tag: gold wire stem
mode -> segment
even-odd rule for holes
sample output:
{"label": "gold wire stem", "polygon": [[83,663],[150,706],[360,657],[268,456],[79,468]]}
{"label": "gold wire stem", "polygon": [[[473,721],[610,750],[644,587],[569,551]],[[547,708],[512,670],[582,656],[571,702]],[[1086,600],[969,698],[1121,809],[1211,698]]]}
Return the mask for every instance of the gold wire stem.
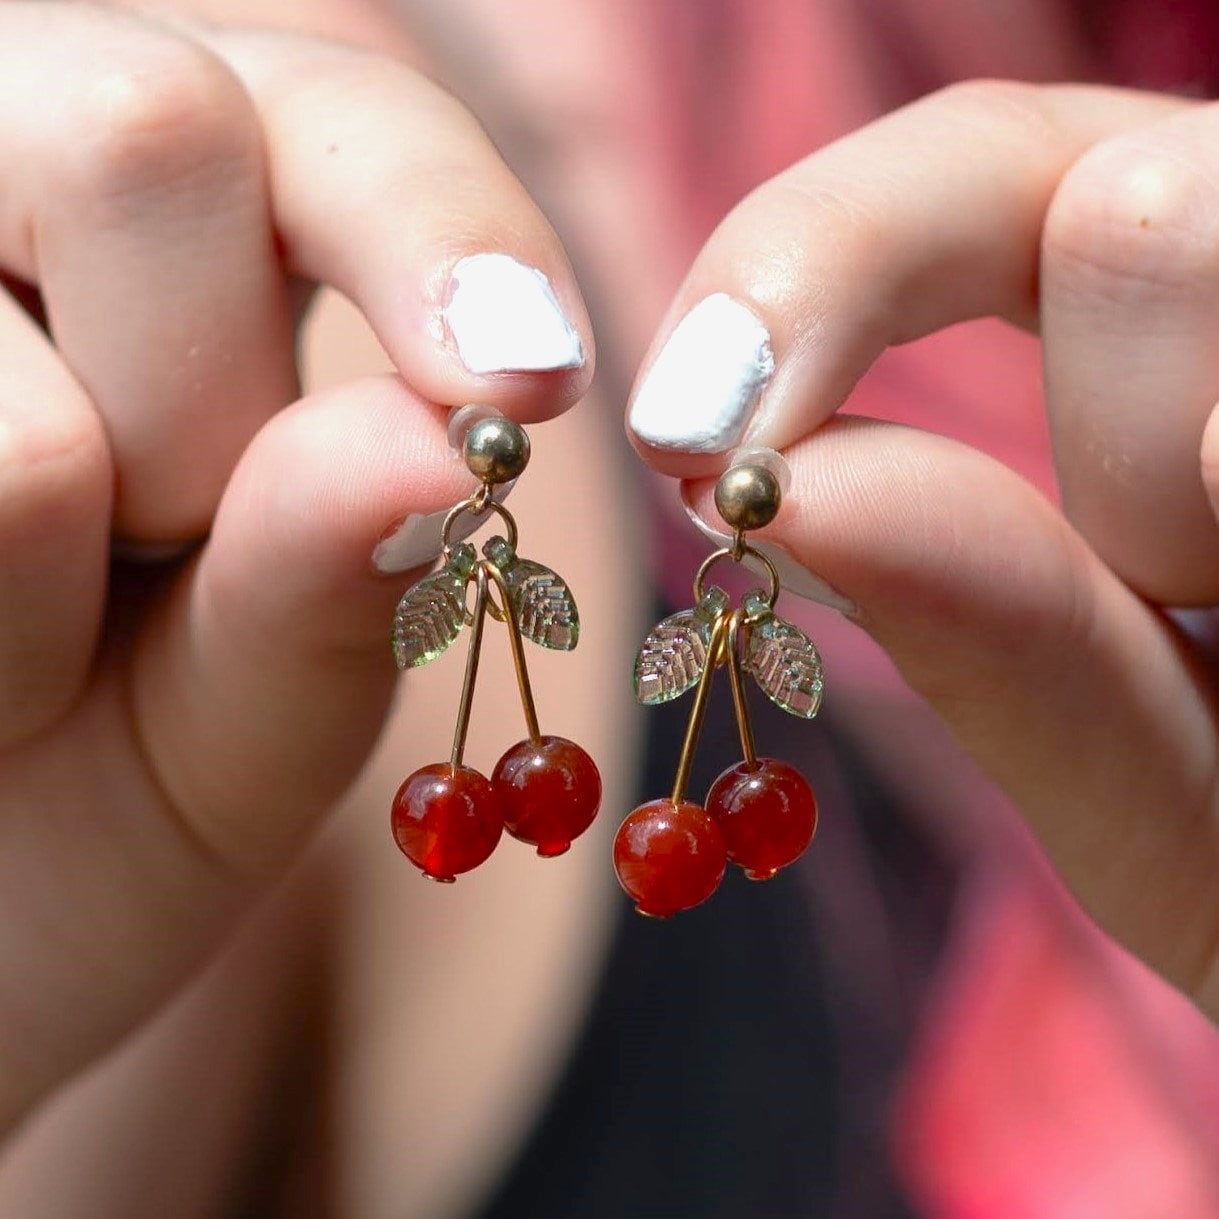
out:
{"label": "gold wire stem", "polygon": [[[527,669],[524,647],[519,625],[511,608],[509,589],[503,575],[495,564],[486,558],[479,562],[479,568],[496,587],[502,603],[497,608],[488,598],[488,608],[507,625],[511,650],[522,707],[530,739],[535,745],[540,742],[541,736],[535,702]],[[494,613],[496,607],[500,612],[499,616]]]}
{"label": "gold wire stem", "polygon": [[475,579],[477,587],[474,607],[471,613],[471,633],[468,648],[465,671],[451,755],[451,768],[454,772],[461,767],[469,728],[474,689],[477,675],[487,607],[489,599],[487,574],[480,563],[476,569]]}
{"label": "gold wire stem", "polygon": [[693,588],[694,601],[696,605],[701,603],[705,595],[705,580],[708,573],[715,564],[725,559],[730,559],[741,564],[747,559],[753,559],[767,574],[769,585],[767,596],[768,605],[772,610],[780,592],[780,580],[773,562],[764,554],[741,540],[740,554],[736,553],[736,542],[731,546],[723,547],[714,551],[704,559],[695,576]]}
{"label": "gold wire stem", "polygon": [[744,610],[739,608],[732,612],[726,638],[725,649],[732,696],[742,751],[747,769],[752,770],[757,766],[756,749],[741,670],[738,642],[740,629],[745,617]]}
{"label": "gold wire stem", "polygon": [[700,677],[680,753],[671,796],[671,802],[675,807],[684,802],[698,737],[703,721],[715,670],[722,661],[724,643],[730,624],[730,615],[722,613],[714,621],[708,646],[706,664]]}

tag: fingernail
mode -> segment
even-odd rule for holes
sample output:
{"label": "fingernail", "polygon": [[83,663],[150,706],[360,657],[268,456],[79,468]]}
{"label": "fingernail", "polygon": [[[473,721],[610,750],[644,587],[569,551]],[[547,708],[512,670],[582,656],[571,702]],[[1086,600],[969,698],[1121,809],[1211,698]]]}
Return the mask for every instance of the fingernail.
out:
{"label": "fingernail", "polygon": [[[750,538],[749,543],[773,563],[783,588],[795,594],[833,609],[847,617],[857,614],[857,606],[793,558],[791,554],[779,545],[769,540]],[[732,537],[709,526],[686,500],[683,493],[682,502],[688,517],[701,533],[717,546],[731,545]]]}
{"label": "fingernail", "polygon": [[[383,534],[372,554],[372,566],[383,574],[394,574],[408,571],[432,562],[441,553],[443,524],[450,510],[446,509],[437,512],[412,514],[391,525]],[[486,523],[486,517],[466,513],[459,518],[451,535],[451,541],[462,541]],[[495,502],[502,502],[514,485],[510,483],[495,488]]]}
{"label": "fingernail", "polygon": [[641,440],[657,448],[694,453],[717,453],[733,448],[741,437],[775,368],[769,330],[751,310],[722,292],[704,298],[688,312],[673,331],[640,386],[629,414],[630,427]]}
{"label": "fingernail", "polygon": [[557,370],[581,367],[585,360],[580,337],[564,314],[547,277],[538,270],[502,253],[481,253],[462,258],[454,267],[442,316],[461,359],[469,371],[476,374]]}

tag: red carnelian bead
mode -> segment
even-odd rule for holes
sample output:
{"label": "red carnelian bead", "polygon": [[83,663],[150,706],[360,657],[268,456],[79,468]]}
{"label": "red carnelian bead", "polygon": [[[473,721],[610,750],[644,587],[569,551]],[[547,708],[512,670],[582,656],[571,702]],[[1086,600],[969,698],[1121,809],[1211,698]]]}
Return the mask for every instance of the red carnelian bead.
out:
{"label": "red carnelian bead", "polygon": [[557,736],[543,736],[536,742],[524,740],[507,751],[495,766],[491,780],[501,800],[505,827],[513,837],[535,846],[540,856],[557,856],[568,850],[573,839],[586,830],[595,818],[601,799],[601,780],[597,767],[587,752],[571,741]]}
{"label": "red carnelian bead", "polygon": [[817,824],[817,805],[811,786],[794,767],[775,759],[760,758],[751,769],[745,761],[725,771],[713,784],[707,798],[707,811],[718,823],[724,834],[729,859],[743,868],[750,879],[765,880],[798,858],[810,843]]}
{"label": "red carnelian bead", "polygon": [[621,824],[614,843],[614,862],[619,881],[640,913],[663,918],[700,904],[712,895],[723,877],[727,862],[724,838],[717,824],[702,807],[689,801],[676,806],[668,799],[658,799],[636,808]]}
{"label": "red carnelian bead", "polygon": [[422,767],[406,779],[395,796],[391,813],[391,824],[394,838],[402,852],[431,879],[451,883],[459,873],[467,872],[485,861],[494,850],[504,830],[501,799],[487,778],[472,768],[462,766],[455,769],[446,762]]}

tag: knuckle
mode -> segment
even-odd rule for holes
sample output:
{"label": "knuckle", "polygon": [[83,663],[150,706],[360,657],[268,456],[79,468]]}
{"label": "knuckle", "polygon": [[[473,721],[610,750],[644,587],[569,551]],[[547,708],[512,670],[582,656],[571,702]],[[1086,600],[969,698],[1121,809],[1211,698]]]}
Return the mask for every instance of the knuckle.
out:
{"label": "knuckle", "polygon": [[1040,102],[1044,90],[1040,86],[1012,80],[988,78],[973,78],[948,85],[931,94],[919,104],[947,120],[977,131],[989,140],[994,139],[997,128],[1016,134],[1024,133],[1038,140],[1046,138],[1050,123]]}
{"label": "knuckle", "polygon": [[66,164],[65,172],[98,195],[117,198],[174,187],[195,178],[227,171],[243,172],[260,162],[261,136],[252,105],[241,84],[221,62],[202,49],[167,39],[140,51],[122,66],[110,69],[86,88],[83,101],[89,119],[82,129],[87,132]]}
{"label": "knuckle", "polygon": [[[738,204],[720,224],[707,247],[715,259],[723,250],[737,267],[737,283],[746,298],[764,309],[789,310],[794,294],[818,307],[802,311],[796,325],[800,333],[811,333],[819,322],[828,286],[849,274],[863,280],[880,280],[895,255],[891,226],[886,226],[881,205],[865,191],[856,190],[835,173],[787,171],[759,187]],[[881,341],[890,296],[886,292],[874,291],[857,301],[854,322],[861,340]]]}
{"label": "knuckle", "polygon": [[111,479],[110,457],[102,423],[92,409],[84,406],[72,411],[43,413],[8,424],[0,423],[0,507],[0,531],[19,526],[28,516],[44,519],[66,500],[87,500],[91,509],[108,498]]}
{"label": "knuckle", "polygon": [[1047,213],[1042,244],[1048,268],[1091,290],[1140,298],[1172,297],[1197,290],[1199,273],[1219,263],[1219,185],[1202,168],[1172,149],[1148,147],[1135,139],[1122,137],[1095,147],[1078,160],[1061,181]]}
{"label": "knuckle", "polygon": [[[764,293],[768,284],[786,283],[794,276],[806,283],[816,256],[847,247],[863,224],[859,208],[831,183],[826,183],[821,175],[802,178],[785,174],[756,189],[722,221],[714,239],[729,248],[748,249],[748,261],[744,270],[753,286]],[[818,251],[813,251],[809,233],[816,232]]]}

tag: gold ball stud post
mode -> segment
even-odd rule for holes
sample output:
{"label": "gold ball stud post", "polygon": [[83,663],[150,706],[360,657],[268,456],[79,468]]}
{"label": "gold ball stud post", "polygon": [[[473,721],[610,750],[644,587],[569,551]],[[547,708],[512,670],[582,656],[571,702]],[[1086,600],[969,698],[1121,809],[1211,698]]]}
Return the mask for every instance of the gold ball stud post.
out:
{"label": "gold ball stud post", "polygon": [[731,467],[722,474],[715,487],[715,504],[721,516],[732,530],[742,532],[762,528],[774,520],[780,508],[782,495],[779,479],[766,466],[750,464]]}
{"label": "gold ball stud post", "polygon": [[497,416],[480,420],[470,427],[463,442],[463,456],[468,467],[475,476],[486,484],[495,485],[509,482],[517,478],[527,466],[530,455],[530,442],[524,430],[513,421]]}

